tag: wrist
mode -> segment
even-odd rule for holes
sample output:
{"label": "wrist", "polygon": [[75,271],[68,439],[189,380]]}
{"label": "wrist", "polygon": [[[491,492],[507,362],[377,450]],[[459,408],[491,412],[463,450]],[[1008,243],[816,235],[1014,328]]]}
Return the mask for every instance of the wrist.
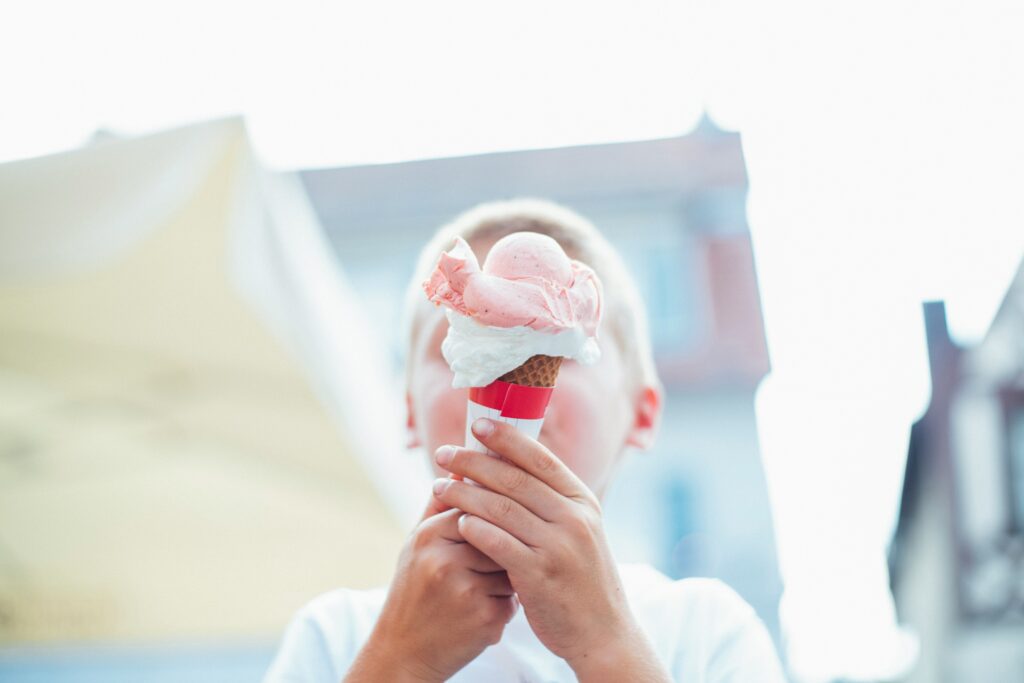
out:
{"label": "wrist", "polygon": [[404,648],[387,640],[374,632],[360,651],[344,683],[367,683],[385,680],[396,683],[443,683],[446,678],[425,666],[419,665],[405,657]]}
{"label": "wrist", "polygon": [[584,683],[614,680],[627,680],[647,683],[671,680],[662,674],[662,667],[648,639],[638,625],[630,624],[612,638],[594,646],[567,661],[574,672],[579,682]]}

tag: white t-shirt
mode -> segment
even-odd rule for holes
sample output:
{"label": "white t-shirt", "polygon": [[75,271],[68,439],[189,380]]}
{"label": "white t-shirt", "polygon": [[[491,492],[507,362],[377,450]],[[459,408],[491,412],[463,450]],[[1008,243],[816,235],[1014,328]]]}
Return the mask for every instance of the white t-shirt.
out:
{"label": "white t-shirt", "polygon": [[[785,680],[770,637],[751,607],[726,585],[715,579],[687,579],[673,581],[648,565],[620,563],[619,570],[630,607],[674,681],[685,683],[781,683]],[[385,588],[363,591],[339,589],[315,598],[294,617],[286,632],[279,651],[265,679],[265,683],[340,683],[372,630],[387,594]],[[545,648],[534,635],[521,608],[504,630],[500,643],[489,647],[450,679],[454,683],[545,683],[577,681],[568,664]]]}

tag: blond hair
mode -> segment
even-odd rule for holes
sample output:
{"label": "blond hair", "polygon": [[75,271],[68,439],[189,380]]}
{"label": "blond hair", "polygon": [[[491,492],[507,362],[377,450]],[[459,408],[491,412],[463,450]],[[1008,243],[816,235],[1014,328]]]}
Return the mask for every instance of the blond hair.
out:
{"label": "blond hair", "polygon": [[422,284],[429,276],[442,252],[451,248],[458,236],[471,243],[483,240],[496,240],[512,232],[531,231],[546,235],[556,240],[571,258],[579,260],[593,268],[604,285],[603,320],[602,326],[609,331],[622,353],[635,386],[660,386],[654,363],[644,306],[636,284],[616,251],[591,222],[572,210],[550,201],[538,199],[514,199],[480,204],[464,212],[438,230],[420,252],[415,271],[407,289],[404,322],[407,361],[405,373],[409,376],[408,359],[421,316],[432,307],[424,295]]}

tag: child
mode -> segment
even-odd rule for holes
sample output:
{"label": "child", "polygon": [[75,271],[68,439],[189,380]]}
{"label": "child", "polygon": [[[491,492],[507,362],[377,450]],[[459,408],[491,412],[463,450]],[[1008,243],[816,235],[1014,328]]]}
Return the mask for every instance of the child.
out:
{"label": "child", "polygon": [[[614,250],[589,222],[564,207],[538,200],[517,200],[479,205],[440,230],[424,248],[410,286],[407,314],[408,350],[406,369],[409,446],[425,446],[438,477],[422,519],[405,544],[390,588],[369,591],[337,590],[313,600],[292,620],[267,682],[455,681],[506,682],[590,681],[779,682],[784,680],[768,634],[751,608],[721,582],[705,579],[671,580],[647,565],[616,565],[603,534],[599,503],[628,447],[647,449],[656,435],[662,398],[638,291]],[[448,329],[444,315],[427,301],[420,286],[443,251],[461,235],[482,260],[498,238],[515,231],[534,231],[556,239],[569,256],[592,266],[604,284],[604,317],[600,329],[601,359],[593,366],[564,362],[538,443],[506,425],[482,420],[473,425],[475,436],[502,459],[456,447],[463,442],[466,392],[451,387],[452,374],[439,349]],[[483,484],[478,487],[450,478],[453,473]]]}

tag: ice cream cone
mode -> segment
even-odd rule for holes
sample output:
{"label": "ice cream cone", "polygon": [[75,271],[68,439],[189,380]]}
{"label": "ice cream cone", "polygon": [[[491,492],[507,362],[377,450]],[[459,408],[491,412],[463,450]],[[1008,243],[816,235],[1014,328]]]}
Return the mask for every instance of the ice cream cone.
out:
{"label": "ice cream cone", "polygon": [[465,442],[467,448],[494,454],[477,440],[470,427],[476,419],[483,417],[510,424],[534,439],[539,437],[546,409],[554,388],[554,384],[563,358],[540,355],[534,355],[522,364],[485,387],[471,388],[468,396]]}
{"label": "ice cream cone", "polygon": [[429,301],[444,308],[450,326],[440,351],[453,371],[452,387],[469,387],[465,444],[469,449],[490,452],[472,433],[472,423],[482,417],[506,423],[537,440],[562,361],[567,357],[585,365],[595,363],[600,355],[596,337],[601,317],[602,286],[592,268],[567,256],[559,242],[548,236],[526,231],[507,234],[491,247],[482,268],[469,244],[459,236],[451,250],[441,254],[429,278],[422,284]]}
{"label": "ice cream cone", "polygon": [[534,355],[516,368],[501,376],[499,380],[522,386],[537,387],[554,387],[555,383],[563,358],[558,356]]}

